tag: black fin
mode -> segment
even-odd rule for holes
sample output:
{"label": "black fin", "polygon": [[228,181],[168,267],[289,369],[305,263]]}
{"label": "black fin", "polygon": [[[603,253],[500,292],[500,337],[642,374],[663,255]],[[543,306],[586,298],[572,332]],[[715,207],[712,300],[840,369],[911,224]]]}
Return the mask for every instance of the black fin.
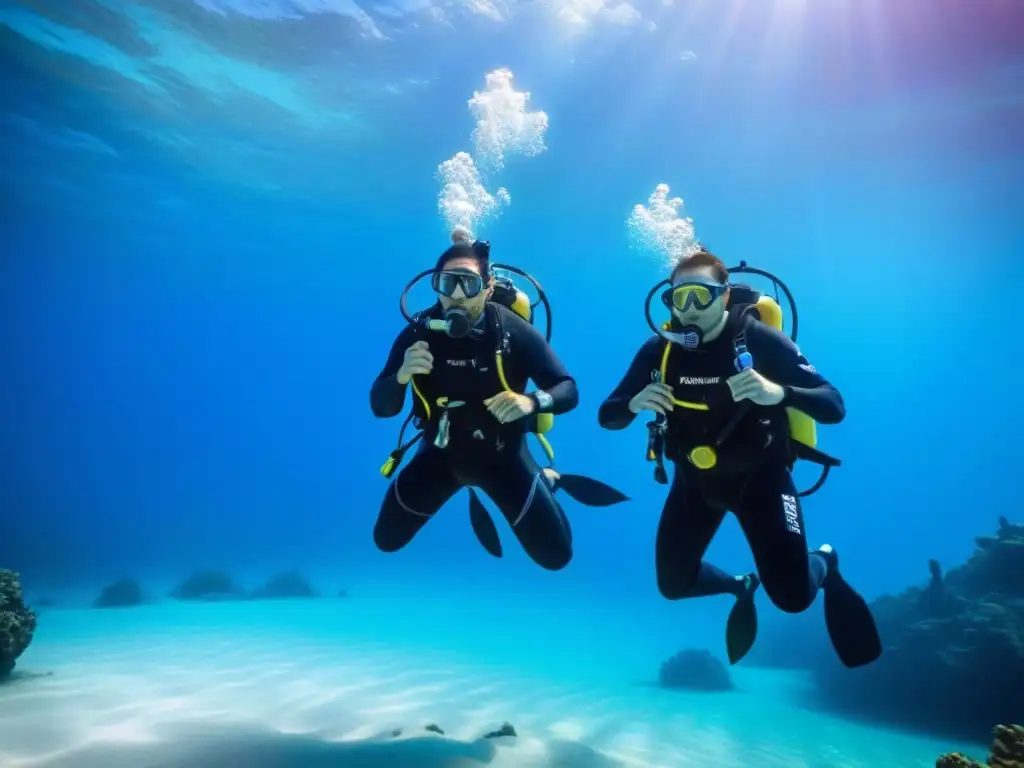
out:
{"label": "black fin", "polygon": [[585,476],[569,474],[561,474],[555,487],[562,490],[571,497],[582,504],[594,507],[603,507],[610,506],[629,500],[629,498],[617,490],[600,481]]}
{"label": "black fin", "polygon": [[487,552],[496,558],[502,558],[503,552],[497,529],[491,517],[477,495],[474,488],[469,489],[470,498],[469,509],[471,526],[478,540]]}
{"label": "black fin", "polygon": [[825,622],[833,646],[841,662],[848,668],[860,667],[871,663],[878,659],[882,652],[882,646],[875,620],[865,599],[852,588],[837,571],[829,574],[824,591]]}
{"label": "black fin", "polygon": [[730,664],[734,665],[744,658],[752,647],[756,639],[758,628],[758,620],[754,598],[755,594],[760,582],[756,575],[751,575],[753,580],[740,597],[738,597],[728,617],[726,632],[727,652]]}

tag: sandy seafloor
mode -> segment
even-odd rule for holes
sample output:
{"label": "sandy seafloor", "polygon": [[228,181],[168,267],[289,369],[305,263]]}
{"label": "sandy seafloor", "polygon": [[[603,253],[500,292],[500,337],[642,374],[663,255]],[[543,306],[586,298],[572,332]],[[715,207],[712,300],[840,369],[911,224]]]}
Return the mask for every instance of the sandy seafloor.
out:
{"label": "sandy seafloor", "polygon": [[[564,606],[558,618],[568,632],[550,631],[550,614],[521,605],[490,606],[439,598],[354,595],[350,598],[201,604],[162,601],[137,608],[98,611],[83,608],[43,609],[35,642],[19,663],[19,676],[0,689],[0,766],[90,768],[352,766],[542,768],[680,767],[723,768],[931,768],[940,752],[958,749],[983,753],[983,746],[942,741],[848,722],[798,705],[800,687],[808,685],[797,674],[733,667],[734,693],[683,693],[652,688],[660,660],[678,644],[631,631],[632,618],[601,608]],[[516,738],[481,739],[506,721],[516,728]],[[427,724],[439,725],[445,736],[425,731]]]}

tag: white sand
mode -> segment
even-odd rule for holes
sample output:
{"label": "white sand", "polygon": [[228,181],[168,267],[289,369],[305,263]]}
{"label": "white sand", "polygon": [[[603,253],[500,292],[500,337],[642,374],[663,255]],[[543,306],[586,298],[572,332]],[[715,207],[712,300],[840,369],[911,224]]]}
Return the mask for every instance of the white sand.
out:
{"label": "white sand", "polygon": [[[0,765],[9,768],[45,766],[92,768],[350,766],[452,766],[599,768],[615,766],[730,768],[932,768],[936,755],[953,745],[856,726],[786,704],[787,677],[739,668],[732,671],[740,691],[726,694],[681,694],[621,681],[582,682],[531,675],[528,659],[511,659],[505,669],[481,662],[463,648],[452,654],[399,642],[409,634],[383,631],[382,642],[372,642],[371,614],[360,614],[356,601],[320,601],[223,605],[157,605],[123,611],[48,610],[38,638],[19,666],[26,676],[0,689]],[[519,737],[485,740],[478,738],[507,720],[516,727]],[[359,629],[342,638],[336,625],[358,615]],[[423,731],[432,722],[446,731],[443,737]],[[444,625],[435,605],[431,616]],[[651,677],[660,659],[651,659]]]}

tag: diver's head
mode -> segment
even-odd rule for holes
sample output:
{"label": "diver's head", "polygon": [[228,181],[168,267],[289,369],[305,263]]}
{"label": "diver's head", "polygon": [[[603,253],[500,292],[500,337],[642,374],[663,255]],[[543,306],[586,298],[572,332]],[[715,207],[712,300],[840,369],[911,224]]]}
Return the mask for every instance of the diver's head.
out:
{"label": "diver's head", "polygon": [[671,286],[662,296],[677,322],[682,326],[699,329],[702,336],[720,326],[724,316],[729,297],[729,274],[724,262],[703,248],[699,251],[679,257],[671,273]]}
{"label": "diver's head", "polygon": [[489,244],[481,241],[470,242],[470,236],[465,230],[457,229],[452,234],[453,245],[440,256],[432,281],[432,286],[444,310],[455,308],[463,310],[473,319],[479,317],[493,291],[494,281],[490,271]]}

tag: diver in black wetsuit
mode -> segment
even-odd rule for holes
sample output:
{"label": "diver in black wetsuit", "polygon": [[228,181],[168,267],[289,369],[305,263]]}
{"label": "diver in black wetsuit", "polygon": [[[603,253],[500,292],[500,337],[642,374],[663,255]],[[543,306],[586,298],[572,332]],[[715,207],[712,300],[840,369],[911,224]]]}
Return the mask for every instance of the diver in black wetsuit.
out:
{"label": "diver in black wetsuit", "polygon": [[[553,493],[560,488],[583,502],[599,507],[627,500],[623,495],[595,480],[543,470],[531,456],[526,439],[528,432],[541,433],[540,421],[571,410],[579,403],[576,384],[545,339],[519,312],[531,309],[524,294],[513,296],[506,306],[498,302],[487,242],[469,242],[457,232],[452,246],[442,254],[435,269],[428,271],[439,303],[414,318],[395,340],[386,364],[371,388],[370,405],[377,418],[393,417],[402,411],[408,386],[413,385],[413,415],[422,428],[423,441],[412,459],[393,481],[387,493],[374,530],[374,541],[382,551],[393,552],[407,545],[428,520],[461,488],[477,486],[500,508],[530,558],[548,570],[565,568],[572,556],[570,525]],[[470,518],[477,537],[491,555],[502,556],[496,529],[471,487]],[[389,477],[405,452],[407,444],[393,453],[383,472]],[[539,389],[526,395],[527,381],[533,381]]]}
{"label": "diver in black wetsuit", "polygon": [[[719,259],[703,249],[678,261],[662,295],[673,319],[641,347],[620,384],[599,408],[599,424],[611,430],[625,429],[642,410],[659,414],[650,425],[653,444],[659,442],[676,468],[657,531],[656,567],[659,590],[669,600],[732,593],[738,599],[727,625],[727,647],[732,664],[747,654],[756,637],[755,591],[762,584],[773,603],[785,612],[800,613],[812,604],[820,587],[825,593],[826,623],[840,661],[850,667],[871,663],[882,653],[876,626],[865,602],[841,577],[837,552],[827,545],[808,553],[800,496],[790,474],[795,459],[819,456],[825,468],[839,463],[794,440],[794,417],[832,425],[846,417],[842,395],[810,365],[791,339],[760,316],[770,308],[750,288],[729,285],[729,271]],[[702,560],[727,511],[735,513],[754,556],[757,572],[735,577]],[[751,303],[742,304],[744,291]]]}

